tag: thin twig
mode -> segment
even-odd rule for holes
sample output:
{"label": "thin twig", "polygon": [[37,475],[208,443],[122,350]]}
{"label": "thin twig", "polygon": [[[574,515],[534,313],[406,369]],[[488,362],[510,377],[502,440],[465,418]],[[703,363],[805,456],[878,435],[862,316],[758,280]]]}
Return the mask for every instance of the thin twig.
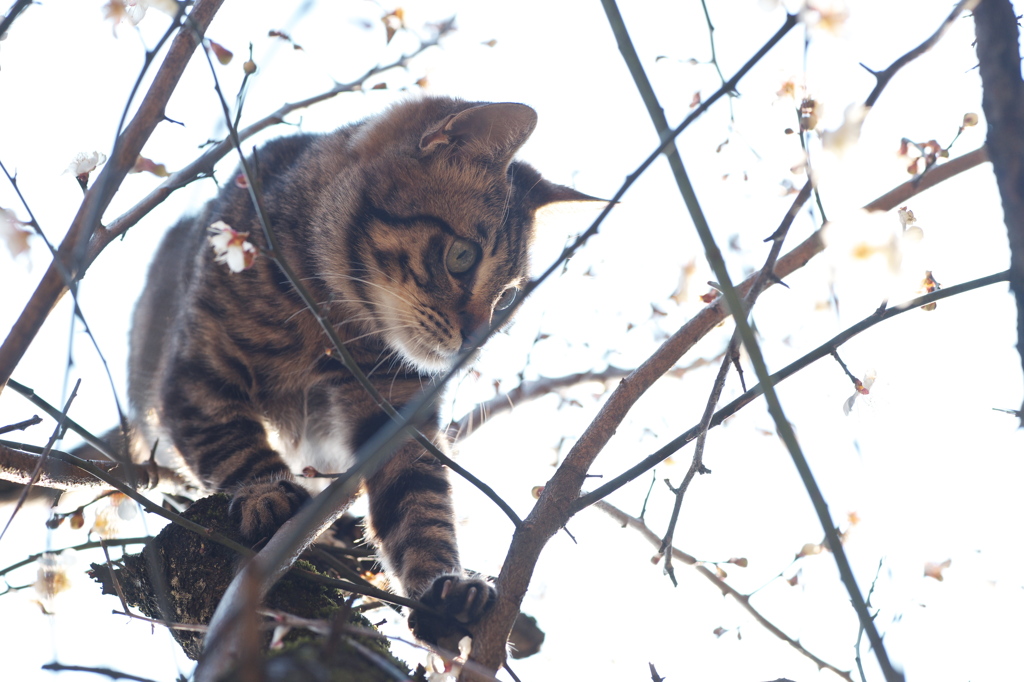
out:
{"label": "thin twig", "polygon": [[[694,567],[697,572],[714,584],[722,593],[731,596],[760,624],[777,637],[786,642],[821,668],[827,668],[848,681],[852,682],[850,672],[842,670],[822,660],[810,652],[797,640],[787,635],[750,604],[750,595],[745,595],[737,591],[694,557],[674,547],[671,552],[674,557],[686,564]],[[649,542],[656,547],[660,546],[661,540],[642,520],[633,517],[604,501],[598,501],[594,506],[609,515],[624,527],[628,526],[638,531]]]}

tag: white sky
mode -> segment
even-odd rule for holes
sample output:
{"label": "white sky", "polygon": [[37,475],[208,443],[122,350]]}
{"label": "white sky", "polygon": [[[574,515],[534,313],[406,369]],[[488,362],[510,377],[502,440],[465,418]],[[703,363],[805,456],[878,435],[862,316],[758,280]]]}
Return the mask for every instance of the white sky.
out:
{"label": "white sky", "polygon": [[[1022,443],[1013,418],[990,408],[1019,406],[1023,383],[1013,335],[1014,308],[1005,284],[942,301],[935,313],[913,311],[869,331],[840,350],[854,374],[875,370],[879,381],[846,418],[841,405],[853,390],[834,362],[820,362],[779,387],[781,397],[838,524],[852,511],[861,518],[846,548],[864,592],[884,559],[874,599],[891,658],[914,680],[1003,680],[1017,672],[1024,573],[1018,542]],[[327,130],[377,111],[426,73],[430,92],[486,101],[521,101],[537,108],[541,124],[521,155],[553,180],[609,197],[657,141],[597,2],[423,2],[406,6],[410,26],[458,14],[458,32],[403,73],[387,73],[388,90],[342,97],[290,118],[305,130]],[[655,550],[593,510],[569,524],[578,544],[559,534],[546,549],[524,607],[549,635],[541,654],[513,666],[522,679],[649,680],[648,661],[670,680],[837,679],[781,643],[684,565],[676,589],[649,560]],[[496,338],[481,365],[482,379],[463,381],[453,399],[456,413],[492,395],[492,378],[509,389],[524,366],[528,378],[638,363],[696,310],[710,273],[666,165],[660,161],[630,191],[588,246],[524,308],[510,336]],[[752,600],[770,620],[828,662],[850,669],[857,625],[828,554],[789,563],[803,543],[821,541],[821,529],[762,403],[755,403],[710,436],[705,462],[714,473],[695,480],[684,504],[676,545],[703,559],[749,558],[749,568],[726,567],[733,586],[748,593],[783,572],[801,571],[797,588],[777,579]],[[62,172],[77,151],[109,151],[116,121],[140,65],[139,38],[125,25],[114,39],[96,1],[71,3],[49,1],[28,10],[0,46],[0,161],[18,172],[19,184],[48,236],[58,242],[81,200],[76,181]],[[789,205],[779,188],[800,158],[791,103],[776,99],[781,81],[804,73],[803,30],[798,28],[741,83],[732,134],[725,100],[679,139],[684,160],[735,278],[764,261],[763,244]],[[208,35],[236,53],[236,61],[217,70],[226,92],[234,94],[249,41],[262,71],[250,88],[243,123],[357,75],[413,46],[406,36],[384,50],[379,7],[372,2],[322,3],[292,26],[297,3],[226,2]],[[895,154],[901,137],[949,143],[965,112],[981,113],[971,20],[962,18],[935,50],[899,73],[868,118],[858,149],[825,169],[820,189],[827,213],[848,236],[868,228],[844,215],[908,178]],[[44,680],[43,662],[102,665],[160,680],[175,679],[180,657],[164,635],[108,613],[120,605],[80,575],[77,589],[55,618],[42,617],[26,592],[3,596],[0,640],[19,655],[5,660],[5,679]],[[854,261],[838,246],[762,297],[754,316],[770,368],[778,369],[871,312],[890,287],[883,266]],[[825,108],[824,127],[836,128],[847,105],[864,99],[874,80],[857,62],[881,69],[934,31],[951,3],[857,1],[840,36],[812,33],[805,79]],[[542,484],[600,405],[593,385],[569,393],[579,406],[548,397],[490,425],[460,447],[463,464],[489,482],[523,516],[531,508],[530,487]],[[913,262],[948,286],[1004,269],[1009,259],[991,168],[985,165],[909,202],[926,236]],[[82,284],[82,304],[123,396],[125,343],[130,311],[161,231],[214,193],[209,181],[181,190],[99,259]],[[719,82],[707,60],[708,33],[699,2],[621,2],[632,37],[672,124],[683,118],[695,90],[708,97]],[[641,401],[593,470],[610,478],[698,421],[714,370],[660,383]],[[196,157],[198,143],[223,134],[205,60],[194,62],[166,113],[186,126],[160,125],[144,154],[174,170]],[[782,24],[782,13],[753,0],[709,2],[722,71],[729,76]],[[469,486],[458,485],[464,563],[487,574],[499,571],[512,530],[506,518]],[[62,401],[70,311],[63,301],[13,376],[47,398]],[[78,333],[70,377],[84,380],[71,416],[99,432],[116,421],[109,387],[84,336]],[[45,268],[48,256],[37,239],[28,259],[0,254],[0,336],[7,333]],[[0,567],[30,553],[84,542],[84,531],[44,531],[42,510],[28,510],[0,544]],[[538,239],[536,262],[542,268],[592,217],[590,211],[552,215]],[[661,468],[646,518],[662,534],[671,508],[661,477],[678,483],[693,451],[688,447]],[[110,220],[159,183],[150,175],[128,178],[105,219]],[[37,412],[9,389],[0,396],[0,425],[18,421]],[[611,496],[612,502],[637,515],[650,479],[649,475]],[[669,299],[685,263],[698,259],[692,295],[679,306]],[[683,363],[719,353],[731,326],[711,334]],[[982,144],[985,120],[958,140],[953,156]],[[290,29],[303,53],[265,38],[268,29]],[[922,576],[924,563],[953,560],[942,583]],[[150,45],[167,20],[155,12],[140,25]],[[0,182],[0,206],[27,217],[7,184]],[[787,240],[794,245],[815,227],[804,213]],[[830,278],[841,303],[839,313],[818,307],[828,300]],[[880,679],[866,643],[861,649],[870,679]],[[32,442],[45,442],[50,425],[26,433]],[[32,581],[31,569],[8,576],[13,585]],[[740,392],[731,376],[722,403]],[[714,637],[716,626],[743,632]],[[538,330],[551,336],[530,350]],[[742,251],[724,248],[734,234]],[[668,314],[652,320],[651,304]],[[61,680],[98,678],[68,673]]]}

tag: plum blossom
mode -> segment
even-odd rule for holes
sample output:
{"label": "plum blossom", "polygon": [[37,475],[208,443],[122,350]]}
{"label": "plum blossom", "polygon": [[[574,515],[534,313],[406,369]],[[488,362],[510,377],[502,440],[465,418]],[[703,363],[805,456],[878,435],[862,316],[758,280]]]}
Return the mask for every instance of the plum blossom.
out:
{"label": "plum blossom", "polygon": [[43,608],[49,612],[52,610],[53,601],[56,596],[70,589],[71,583],[69,572],[76,562],[76,551],[72,549],[67,549],[59,553],[44,552],[37,561],[37,579],[33,586],[40,598]]}
{"label": "plum blossom", "polygon": [[869,370],[866,374],[863,380],[857,379],[854,383],[855,391],[843,404],[844,415],[849,416],[856,400],[861,395],[868,395],[872,386],[877,378],[874,370]]}
{"label": "plum blossom", "polygon": [[70,173],[76,177],[83,190],[86,189],[91,172],[104,163],[107,158],[102,152],[94,151],[90,153],[81,152],[76,155],[65,171],[65,173]]}
{"label": "plum blossom", "polygon": [[208,228],[210,234],[209,241],[215,253],[216,262],[226,264],[232,272],[240,272],[251,267],[257,255],[257,248],[246,239],[250,236],[248,232],[238,232],[222,221],[217,221]]}

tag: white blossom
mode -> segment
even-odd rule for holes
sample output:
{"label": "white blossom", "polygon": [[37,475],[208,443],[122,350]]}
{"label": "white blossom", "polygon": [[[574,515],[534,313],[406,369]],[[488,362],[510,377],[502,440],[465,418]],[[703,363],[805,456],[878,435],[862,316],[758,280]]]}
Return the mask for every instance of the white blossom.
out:
{"label": "white blossom", "polygon": [[94,151],[90,153],[82,152],[77,154],[73,160],[68,166],[64,173],[70,173],[80,178],[84,175],[87,180],[89,172],[90,173],[105,162],[107,157],[102,152]]}
{"label": "white blossom", "polygon": [[246,239],[250,236],[248,232],[238,232],[222,221],[217,221],[208,228],[210,234],[209,241],[215,253],[216,262],[226,264],[232,272],[240,272],[252,266],[257,254],[257,248]]}

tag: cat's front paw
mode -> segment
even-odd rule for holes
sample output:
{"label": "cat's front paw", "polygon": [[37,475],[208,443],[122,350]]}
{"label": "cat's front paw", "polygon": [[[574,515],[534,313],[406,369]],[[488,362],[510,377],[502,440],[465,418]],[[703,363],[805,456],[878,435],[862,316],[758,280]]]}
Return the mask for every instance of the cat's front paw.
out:
{"label": "cat's front paw", "polygon": [[426,642],[435,643],[452,650],[456,650],[459,639],[469,633],[465,626],[476,622],[493,607],[497,597],[494,587],[482,579],[473,579],[458,575],[443,575],[438,577],[418,600],[438,613],[415,611],[409,616],[409,626],[418,639]]}
{"label": "cat's front paw", "polygon": [[243,486],[234,493],[229,506],[229,514],[245,538],[252,542],[272,536],[280,526],[297,512],[300,507],[310,499],[310,495],[304,488],[293,481],[284,479],[271,482],[255,483]]}

